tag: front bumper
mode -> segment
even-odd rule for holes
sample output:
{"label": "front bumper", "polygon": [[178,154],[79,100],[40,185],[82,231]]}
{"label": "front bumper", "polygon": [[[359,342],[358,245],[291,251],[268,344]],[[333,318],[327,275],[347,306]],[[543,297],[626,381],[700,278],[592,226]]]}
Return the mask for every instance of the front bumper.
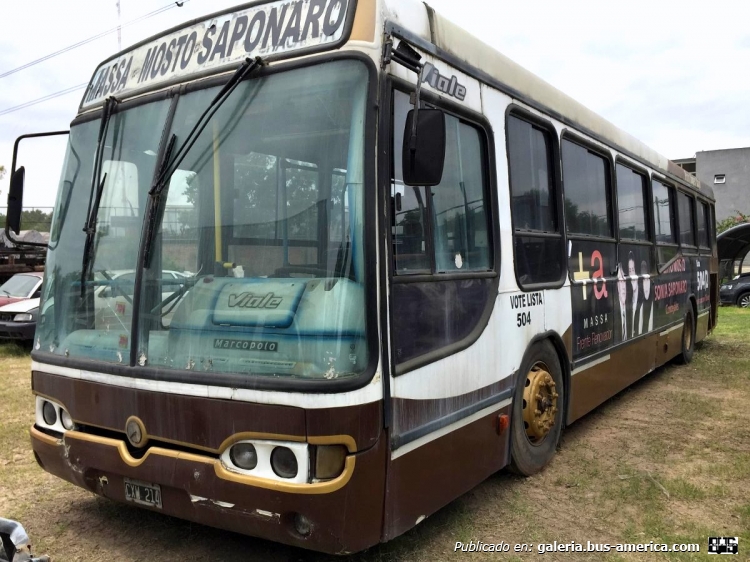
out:
{"label": "front bumper", "polygon": [[720,299],[720,303],[723,305],[734,305],[736,302],[736,296],[735,291],[731,290],[721,290],[719,295]]}
{"label": "front bumper", "polygon": [[0,340],[32,341],[34,337],[36,326],[36,322],[0,322]]}
{"label": "front bumper", "polygon": [[[131,456],[124,441],[75,431],[67,432],[62,439],[45,433],[33,426],[31,430],[31,440],[36,460],[44,470],[97,494],[121,502],[126,502],[124,478],[160,485],[163,509],[146,508],[193,522],[326,553],[339,554],[361,551],[380,542],[385,478],[385,439],[380,438],[374,448],[349,456],[344,474],[335,480],[319,484],[299,485],[270,482],[261,485],[256,481],[226,471],[215,457],[152,446],[141,459]],[[295,519],[299,513],[312,523],[312,530],[307,537],[296,532]]]}

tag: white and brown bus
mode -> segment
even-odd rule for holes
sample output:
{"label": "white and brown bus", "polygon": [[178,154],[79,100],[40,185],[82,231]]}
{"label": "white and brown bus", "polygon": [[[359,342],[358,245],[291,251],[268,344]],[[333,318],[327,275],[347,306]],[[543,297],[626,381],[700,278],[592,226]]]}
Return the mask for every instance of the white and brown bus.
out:
{"label": "white and brown bus", "polygon": [[[244,5],[164,32],[106,60],[95,72],[73,121],[54,216],[32,365],[37,420],[30,432],[36,459],[45,470],[100,495],[204,524],[334,554],[358,551],[404,533],[496,471],[508,466],[528,476],[551,462],[563,428],[635,381],[674,358],[689,362],[694,346],[716,325],[717,279],[712,190],[681,169],[463,31],[420,2],[409,0],[278,0]],[[23,175],[14,169],[9,223],[17,230]]]}

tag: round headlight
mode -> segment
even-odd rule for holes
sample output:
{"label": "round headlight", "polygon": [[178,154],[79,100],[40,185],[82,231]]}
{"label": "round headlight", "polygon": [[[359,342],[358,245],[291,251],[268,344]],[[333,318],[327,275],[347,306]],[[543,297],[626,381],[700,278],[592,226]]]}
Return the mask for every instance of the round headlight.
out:
{"label": "round headlight", "polygon": [[43,418],[46,424],[52,426],[56,424],[57,420],[57,411],[55,406],[51,402],[45,401],[42,410]]}
{"label": "round headlight", "polygon": [[60,416],[61,422],[63,426],[66,430],[74,430],[74,423],[69,413],[65,410],[61,408]]}
{"label": "round headlight", "polygon": [[290,479],[296,477],[298,472],[298,465],[296,457],[292,451],[292,450],[286,447],[276,447],[271,454],[271,465],[274,473],[280,477]]}
{"label": "round headlight", "polygon": [[256,468],[258,460],[258,457],[256,449],[254,445],[250,443],[239,443],[230,448],[230,458],[232,463],[239,468],[245,470],[252,470]]}

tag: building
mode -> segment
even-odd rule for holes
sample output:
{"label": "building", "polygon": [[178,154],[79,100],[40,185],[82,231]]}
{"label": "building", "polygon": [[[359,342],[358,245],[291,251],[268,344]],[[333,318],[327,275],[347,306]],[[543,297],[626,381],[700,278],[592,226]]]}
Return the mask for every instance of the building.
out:
{"label": "building", "polygon": [[750,215],[750,147],[742,148],[696,152],[695,158],[678,159],[673,161],[689,172],[697,176],[699,180],[713,187],[716,200],[716,220],[721,221],[740,212],[746,215]]}

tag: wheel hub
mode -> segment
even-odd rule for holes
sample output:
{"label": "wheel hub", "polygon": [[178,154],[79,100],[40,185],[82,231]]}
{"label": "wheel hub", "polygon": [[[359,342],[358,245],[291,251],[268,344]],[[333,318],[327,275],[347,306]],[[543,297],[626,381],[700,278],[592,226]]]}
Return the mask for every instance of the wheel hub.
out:
{"label": "wheel hub", "polygon": [[527,436],[531,443],[537,444],[544,440],[554,426],[558,409],[557,405],[558,395],[555,382],[544,364],[538,363],[527,373],[523,398],[523,419]]}

